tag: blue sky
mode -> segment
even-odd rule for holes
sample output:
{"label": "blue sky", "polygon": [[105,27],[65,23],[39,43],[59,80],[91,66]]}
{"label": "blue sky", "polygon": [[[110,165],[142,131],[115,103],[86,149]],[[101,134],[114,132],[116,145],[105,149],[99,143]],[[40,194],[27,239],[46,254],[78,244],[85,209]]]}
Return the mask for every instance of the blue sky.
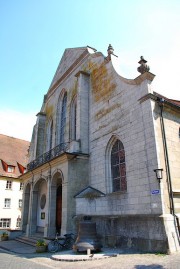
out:
{"label": "blue sky", "polygon": [[150,0],[93,0],[89,1],[81,0],[37,0],[15,0],[0,0],[0,81],[0,133],[24,139],[30,141],[33,126],[36,120],[35,116],[40,109],[44,95],[48,89],[59,62],[65,49],[71,47],[92,46],[106,55],[109,42],[113,45],[115,54],[119,56],[119,66],[121,75],[127,78],[134,78],[138,76],[137,68],[140,55],[144,56],[150,66],[150,71],[156,75],[153,85],[154,90],[171,98],[180,99],[179,89],[180,35],[180,0]]}

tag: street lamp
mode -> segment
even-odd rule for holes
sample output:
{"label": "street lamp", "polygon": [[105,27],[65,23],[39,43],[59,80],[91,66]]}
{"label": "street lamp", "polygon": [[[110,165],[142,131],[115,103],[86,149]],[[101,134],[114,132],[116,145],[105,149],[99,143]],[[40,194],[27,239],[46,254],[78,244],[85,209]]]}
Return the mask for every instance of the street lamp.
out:
{"label": "street lamp", "polygon": [[155,169],[154,172],[156,173],[156,177],[160,184],[160,180],[162,179],[162,173],[163,169]]}

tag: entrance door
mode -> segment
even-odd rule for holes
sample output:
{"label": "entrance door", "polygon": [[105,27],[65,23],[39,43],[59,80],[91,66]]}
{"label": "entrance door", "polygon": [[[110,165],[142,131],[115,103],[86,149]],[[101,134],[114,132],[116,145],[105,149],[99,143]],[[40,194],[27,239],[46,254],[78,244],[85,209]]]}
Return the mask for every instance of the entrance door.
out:
{"label": "entrance door", "polygon": [[56,229],[59,234],[61,233],[61,229],[62,215],[62,186],[63,185],[59,186],[57,190],[56,207]]}

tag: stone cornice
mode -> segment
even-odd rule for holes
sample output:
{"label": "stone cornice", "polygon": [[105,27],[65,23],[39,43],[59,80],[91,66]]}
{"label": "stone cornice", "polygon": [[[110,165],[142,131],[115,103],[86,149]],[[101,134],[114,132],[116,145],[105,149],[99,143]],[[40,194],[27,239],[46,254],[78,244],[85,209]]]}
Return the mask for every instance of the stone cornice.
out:
{"label": "stone cornice", "polygon": [[90,76],[90,73],[83,71],[78,71],[75,75],[75,77],[79,77],[80,74],[83,74],[87,76]]}
{"label": "stone cornice", "polygon": [[40,116],[38,115],[42,116],[46,116],[46,113],[40,111],[40,112],[37,113],[36,116]]}
{"label": "stone cornice", "polygon": [[155,75],[149,72],[146,72],[142,74],[134,79],[134,81],[135,81],[137,85],[139,85],[145,80],[153,81],[153,80],[155,76]]}

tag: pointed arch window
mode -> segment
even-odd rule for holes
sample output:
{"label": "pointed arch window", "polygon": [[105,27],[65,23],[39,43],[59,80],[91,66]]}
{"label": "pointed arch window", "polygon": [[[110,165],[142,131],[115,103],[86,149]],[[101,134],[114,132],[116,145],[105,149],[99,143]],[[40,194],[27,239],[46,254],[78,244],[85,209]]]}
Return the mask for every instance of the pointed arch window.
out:
{"label": "pointed arch window", "polygon": [[111,169],[112,187],[112,192],[121,191],[126,191],[127,189],[126,172],[125,153],[123,144],[120,140],[116,140],[116,141],[113,145],[111,151]]}
{"label": "pointed arch window", "polygon": [[76,140],[76,132],[77,116],[77,97],[75,97],[72,102],[71,104],[70,119],[70,140]]}

